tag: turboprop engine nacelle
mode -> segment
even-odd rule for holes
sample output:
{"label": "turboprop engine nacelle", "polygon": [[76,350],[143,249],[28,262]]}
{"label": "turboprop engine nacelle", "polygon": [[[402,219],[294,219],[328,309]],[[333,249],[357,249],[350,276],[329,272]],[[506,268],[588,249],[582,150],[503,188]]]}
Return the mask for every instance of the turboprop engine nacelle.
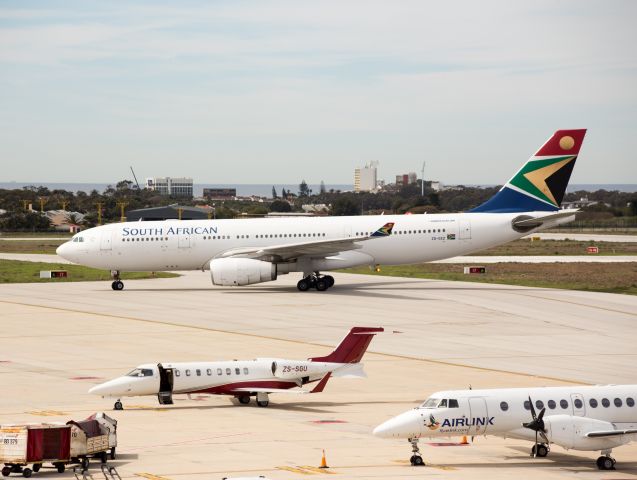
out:
{"label": "turboprop engine nacelle", "polygon": [[259,260],[244,258],[222,258],[210,260],[210,271],[213,285],[226,286],[238,286],[247,285],[276,280],[277,278],[277,268],[276,264]]}
{"label": "turboprop engine nacelle", "polygon": [[544,418],[544,422],[547,436],[550,442],[557,444],[567,449],[582,450],[588,451],[597,450],[601,450],[621,445],[620,440],[621,436],[611,437],[590,438],[585,436],[588,432],[614,430],[614,426],[609,422],[583,417],[564,415],[552,415]]}
{"label": "turboprop engine nacelle", "polygon": [[305,361],[274,360],[271,366],[272,372],[275,377],[283,379],[297,378],[307,376],[312,377],[324,375],[338,368],[343,366],[343,364],[335,363],[329,363]]}

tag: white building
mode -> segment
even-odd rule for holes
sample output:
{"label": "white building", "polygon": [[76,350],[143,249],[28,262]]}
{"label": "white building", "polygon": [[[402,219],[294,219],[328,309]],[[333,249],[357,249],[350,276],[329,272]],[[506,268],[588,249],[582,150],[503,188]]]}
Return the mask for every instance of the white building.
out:
{"label": "white building", "polygon": [[354,192],[372,191],[376,191],[377,187],[377,172],[378,162],[374,161],[361,168],[356,168],[354,175]]}
{"label": "white building", "polygon": [[193,198],[193,179],[184,177],[175,178],[167,177],[154,177],[146,179],[146,188],[156,191],[161,195]]}

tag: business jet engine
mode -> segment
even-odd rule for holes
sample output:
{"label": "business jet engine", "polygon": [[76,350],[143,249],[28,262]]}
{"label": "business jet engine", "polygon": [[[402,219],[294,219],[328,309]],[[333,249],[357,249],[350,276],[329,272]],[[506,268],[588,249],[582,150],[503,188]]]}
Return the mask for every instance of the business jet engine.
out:
{"label": "business jet engine", "polygon": [[212,283],[219,286],[238,286],[247,285],[276,280],[277,278],[277,268],[276,264],[259,260],[244,258],[222,258],[210,260],[210,268]]}
{"label": "business jet engine", "polygon": [[566,415],[553,415],[544,418],[547,439],[552,443],[558,444],[564,448],[577,450],[588,451],[610,449],[622,445],[624,442],[620,435],[607,437],[591,438],[586,436],[587,433],[597,431],[611,431],[615,429],[613,425],[608,422],[590,418]]}

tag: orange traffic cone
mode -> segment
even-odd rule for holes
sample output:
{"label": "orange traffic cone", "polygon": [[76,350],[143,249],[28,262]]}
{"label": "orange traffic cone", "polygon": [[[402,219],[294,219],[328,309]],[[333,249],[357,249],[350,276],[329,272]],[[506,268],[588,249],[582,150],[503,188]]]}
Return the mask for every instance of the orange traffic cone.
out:
{"label": "orange traffic cone", "polygon": [[461,445],[465,445],[469,444],[468,439],[467,441],[467,437],[465,434],[464,437],[463,435],[460,443]]}
{"label": "orange traffic cone", "polygon": [[323,448],[322,453],[322,455],[321,464],[319,468],[324,469],[330,468],[329,467],[326,462],[325,450]]}

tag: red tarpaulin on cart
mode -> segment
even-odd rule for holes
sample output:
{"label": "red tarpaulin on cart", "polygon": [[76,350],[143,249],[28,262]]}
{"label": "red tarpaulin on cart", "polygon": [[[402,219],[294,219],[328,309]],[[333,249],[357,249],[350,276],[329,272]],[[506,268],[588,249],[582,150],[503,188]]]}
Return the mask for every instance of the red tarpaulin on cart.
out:
{"label": "red tarpaulin on cart", "polygon": [[62,428],[45,428],[41,429],[35,428],[29,428],[27,440],[27,463],[38,462],[44,460],[68,460],[70,457],[70,427],[64,427]]}
{"label": "red tarpaulin on cart", "polygon": [[27,433],[27,462],[36,462],[42,460],[43,456],[43,429],[29,429]]}

